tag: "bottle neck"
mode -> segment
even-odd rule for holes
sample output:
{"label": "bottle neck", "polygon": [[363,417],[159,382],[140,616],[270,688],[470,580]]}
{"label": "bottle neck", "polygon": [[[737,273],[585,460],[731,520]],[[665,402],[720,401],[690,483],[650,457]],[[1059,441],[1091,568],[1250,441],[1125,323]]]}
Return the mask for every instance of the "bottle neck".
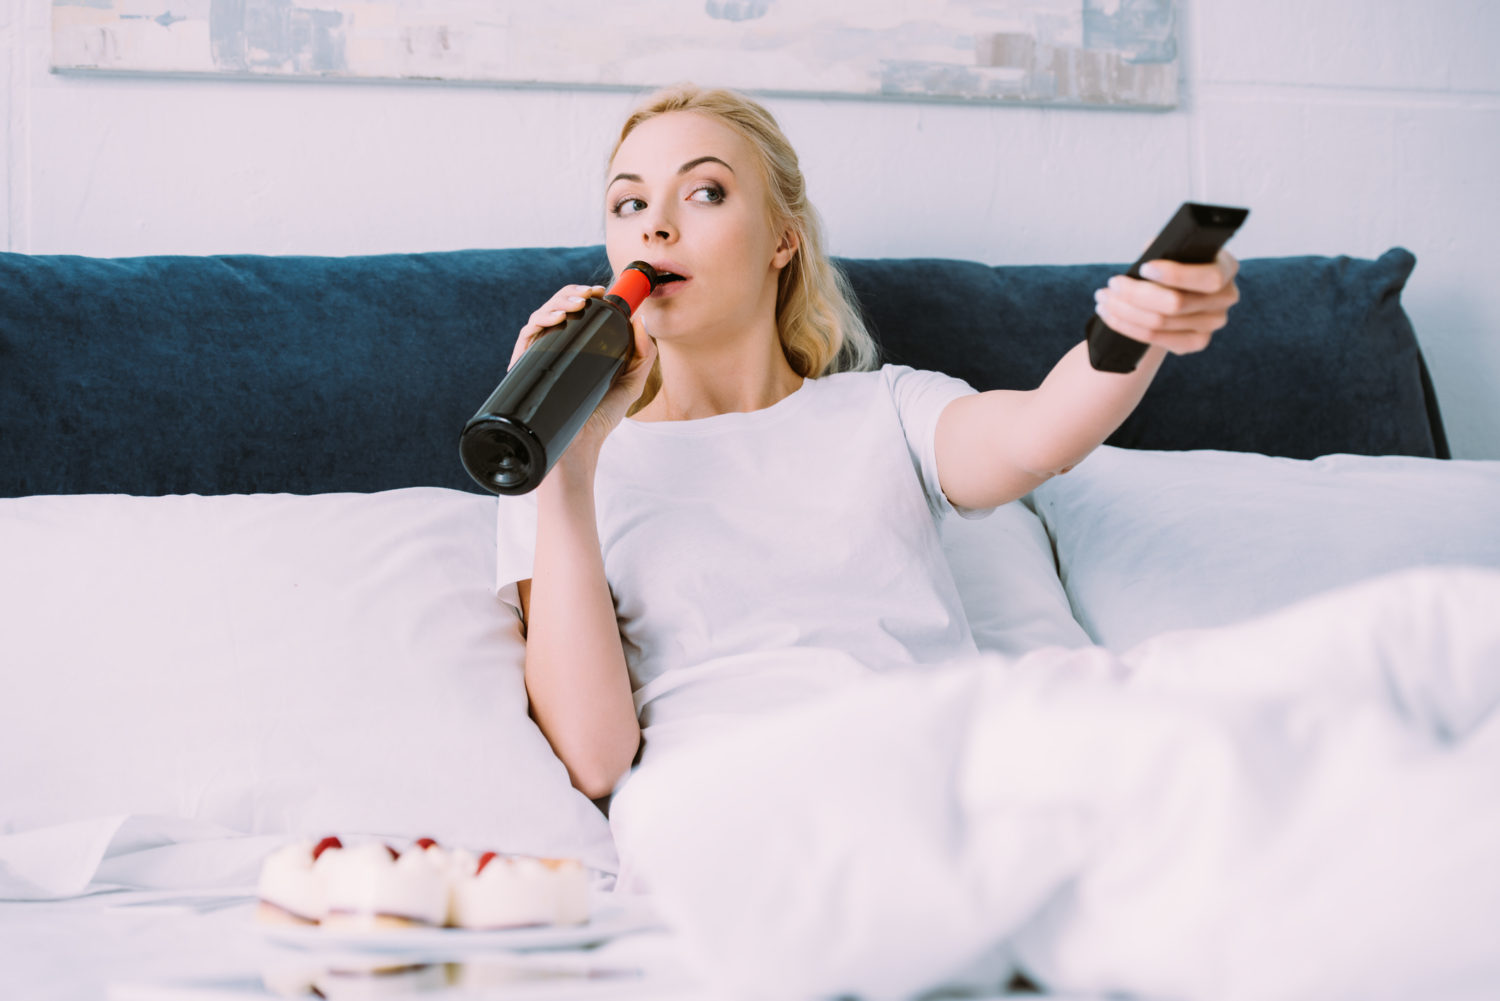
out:
{"label": "bottle neck", "polygon": [[632,310],[629,302],[621,296],[611,293],[605,293],[600,300],[616,310],[627,320],[631,317]]}
{"label": "bottle neck", "polygon": [[657,282],[656,271],[644,262],[634,262],[623,270],[611,288],[607,290],[605,298],[617,298],[625,305],[625,313],[628,317],[651,293]]}

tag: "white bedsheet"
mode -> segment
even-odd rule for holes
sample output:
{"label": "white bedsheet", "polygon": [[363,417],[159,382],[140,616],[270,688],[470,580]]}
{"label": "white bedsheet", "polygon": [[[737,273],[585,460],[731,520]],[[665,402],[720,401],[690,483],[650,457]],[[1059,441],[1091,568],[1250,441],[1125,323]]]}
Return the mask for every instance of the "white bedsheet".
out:
{"label": "white bedsheet", "polygon": [[739,998],[904,997],[942,983],[996,984],[1014,962],[1056,990],[1226,1001],[1429,999],[1476,1001],[1500,997],[1500,721],[1500,572],[1425,568],[1354,586],[1230,629],[1165,635],[1119,659],[1102,650],[1042,651],[1015,662],[990,658],[923,674],[884,678],[744,728],[637,772],[611,810],[624,864],[646,880],[704,980]]}
{"label": "white bedsheet", "polygon": [[[652,923],[649,900],[611,897],[614,907],[645,915],[635,926],[645,929],[595,947],[518,953],[420,949],[404,954],[306,949],[273,941],[254,920],[254,882],[265,855],[287,839],[246,835],[182,818],[130,815],[97,818],[0,836],[0,997],[6,1001],[216,1001],[313,995],[304,988],[315,983],[328,998],[391,997],[399,988],[415,996],[452,1001],[485,997],[569,999],[712,998],[676,957],[677,941]],[[423,966],[396,976],[360,976],[357,972],[394,963]],[[601,890],[610,880],[595,872],[595,888]]]}
{"label": "white bedsheet", "polygon": [[[614,804],[630,857],[652,881],[652,905],[676,930],[632,935],[598,948],[503,958],[521,978],[503,997],[791,999],[840,993],[903,998],[934,985],[968,983],[992,997],[1017,963],[1068,998],[1123,992],[1160,997],[1246,1001],[1490,1001],[1500,995],[1500,727],[1492,711],[1500,692],[1500,572],[1419,570],[1340,592],[1231,629],[1170,634],[1117,658],[1101,650],[1043,651],[1016,662],[990,658],[928,674],[889,678],[763,721],[636,775]],[[27,901],[0,903],[0,997],[60,1001],[106,998],[172,1001],[276,996],[268,985],[328,961],[266,942],[251,921],[248,881],[273,841],[168,818],[114,817],[0,837],[0,896]],[[495,994],[451,989],[444,1000]]]}
{"label": "white bedsheet", "polygon": [[[22,1001],[217,1001],[314,996],[304,988],[314,982],[331,999],[399,996],[397,986],[429,1001],[464,1001],[479,998],[595,999],[599,1001],[713,999],[677,960],[675,939],[661,931],[632,935],[594,948],[538,952],[393,956],[388,954],[309,951],[277,944],[262,934],[253,919],[253,899],[236,893],[153,893],[119,892],[63,901],[0,904],[0,997]],[[426,968],[392,976],[358,976],[360,970],[422,961]]]}

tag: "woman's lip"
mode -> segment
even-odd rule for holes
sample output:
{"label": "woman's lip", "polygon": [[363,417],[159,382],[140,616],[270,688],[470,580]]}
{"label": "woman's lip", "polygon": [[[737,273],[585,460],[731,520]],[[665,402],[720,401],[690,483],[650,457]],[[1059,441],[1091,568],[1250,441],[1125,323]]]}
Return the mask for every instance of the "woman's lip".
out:
{"label": "woman's lip", "polygon": [[666,297],[675,294],[677,290],[691,281],[690,277],[657,285],[651,293],[651,297]]}

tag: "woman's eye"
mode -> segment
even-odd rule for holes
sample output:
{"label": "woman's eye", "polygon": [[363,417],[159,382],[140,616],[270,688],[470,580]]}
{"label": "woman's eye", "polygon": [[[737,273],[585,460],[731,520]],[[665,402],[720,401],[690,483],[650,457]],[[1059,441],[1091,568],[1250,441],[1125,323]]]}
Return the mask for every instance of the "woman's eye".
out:
{"label": "woman's eye", "polygon": [[724,199],[723,189],[716,185],[705,185],[694,190],[690,196],[692,200],[713,204],[720,202]]}
{"label": "woman's eye", "polygon": [[641,210],[645,205],[644,201],[638,198],[630,197],[621,200],[614,205],[613,210],[614,214],[618,216],[624,216],[632,214]]}

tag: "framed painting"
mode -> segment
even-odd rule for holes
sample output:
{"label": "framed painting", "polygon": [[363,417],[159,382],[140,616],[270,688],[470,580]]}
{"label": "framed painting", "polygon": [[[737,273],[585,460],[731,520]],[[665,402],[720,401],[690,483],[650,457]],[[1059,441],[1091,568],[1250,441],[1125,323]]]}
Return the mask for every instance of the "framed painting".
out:
{"label": "framed painting", "polygon": [[770,94],[1170,109],[1177,103],[1178,75],[1175,0],[680,0],[481,2],[477,0],[52,0],[52,68],[57,72],[439,82],[507,86],[627,88],[636,90],[683,80]]}

